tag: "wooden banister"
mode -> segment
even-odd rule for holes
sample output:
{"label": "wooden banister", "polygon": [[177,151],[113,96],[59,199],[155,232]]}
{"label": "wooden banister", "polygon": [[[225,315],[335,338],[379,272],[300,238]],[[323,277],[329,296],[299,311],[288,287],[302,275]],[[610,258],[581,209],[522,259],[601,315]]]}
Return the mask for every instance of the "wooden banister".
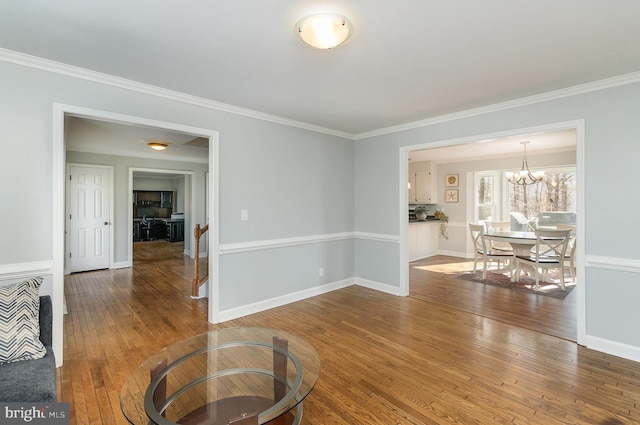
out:
{"label": "wooden banister", "polygon": [[192,281],[192,297],[198,297],[198,290],[201,285],[208,279],[209,261],[209,256],[207,252],[206,260],[206,268],[203,276],[201,278],[199,275],[199,253],[200,239],[202,235],[208,231],[208,224],[201,228],[199,224],[196,224],[194,231],[195,243],[195,252],[194,273],[194,277]]}

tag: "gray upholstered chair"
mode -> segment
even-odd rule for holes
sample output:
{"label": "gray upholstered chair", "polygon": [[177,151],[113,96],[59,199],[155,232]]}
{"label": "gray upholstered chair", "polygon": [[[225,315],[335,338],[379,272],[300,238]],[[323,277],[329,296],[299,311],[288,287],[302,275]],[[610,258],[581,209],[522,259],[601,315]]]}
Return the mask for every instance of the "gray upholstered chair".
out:
{"label": "gray upholstered chair", "polygon": [[56,385],[56,367],[54,354],[52,348],[52,302],[49,296],[40,296],[39,319],[40,331],[39,338],[46,350],[46,354],[43,358],[31,360],[23,360],[7,363],[0,364],[0,401],[5,402],[57,402]]}

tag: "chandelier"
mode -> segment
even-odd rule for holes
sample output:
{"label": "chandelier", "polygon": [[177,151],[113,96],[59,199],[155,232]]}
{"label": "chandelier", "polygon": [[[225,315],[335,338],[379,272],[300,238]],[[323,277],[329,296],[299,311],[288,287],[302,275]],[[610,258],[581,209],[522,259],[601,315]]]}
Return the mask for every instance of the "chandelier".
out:
{"label": "chandelier", "polygon": [[508,180],[513,183],[519,185],[528,185],[537,183],[541,181],[544,177],[544,171],[537,171],[532,173],[529,169],[527,162],[526,145],[531,142],[525,141],[521,142],[524,148],[524,153],[523,157],[521,170],[516,172],[509,172],[505,173]]}

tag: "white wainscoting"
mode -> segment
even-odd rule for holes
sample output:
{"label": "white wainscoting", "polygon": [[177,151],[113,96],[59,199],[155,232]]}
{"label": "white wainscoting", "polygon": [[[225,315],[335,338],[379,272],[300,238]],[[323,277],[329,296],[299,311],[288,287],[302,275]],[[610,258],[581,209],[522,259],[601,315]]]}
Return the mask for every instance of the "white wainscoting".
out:
{"label": "white wainscoting", "polygon": [[[585,264],[587,268],[630,273],[640,273],[640,260],[636,259],[602,256],[586,255]],[[593,336],[586,335],[586,346],[590,349],[640,362],[640,347],[633,346]]]}
{"label": "white wainscoting", "polygon": [[[399,288],[389,285],[364,279],[352,277],[346,279],[313,287],[302,291],[284,295],[219,312],[219,320],[223,322],[287,304],[354,285],[359,285],[395,295],[399,295]],[[302,245],[354,239],[362,239],[395,243],[399,243],[400,239],[398,235],[357,232],[342,232],[329,234],[256,241],[220,245],[220,255],[227,255],[243,253],[261,250],[269,250]]]}

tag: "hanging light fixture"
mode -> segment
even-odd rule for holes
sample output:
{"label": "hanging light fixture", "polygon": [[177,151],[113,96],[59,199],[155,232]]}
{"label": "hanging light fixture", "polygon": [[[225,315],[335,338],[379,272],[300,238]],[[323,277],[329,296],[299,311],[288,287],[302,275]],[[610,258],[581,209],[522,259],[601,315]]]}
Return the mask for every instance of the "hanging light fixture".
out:
{"label": "hanging light fixture", "polygon": [[311,47],[319,49],[330,49],[341,45],[347,42],[352,35],[353,29],[351,22],[345,16],[334,13],[316,13],[301,18],[295,25],[294,30],[296,34],[302,42]]}
{"label": "hanging light fixture", "polygon": [[513,183],[519,185],[528,185],[537,183],[541,181],[544,177],[544,171],[537,171],[533,173],[529,170],[527,160],[526,145],[531,142],[525,141],[521,142],[524,148],[524,153],[523,157],[521,170],[517,172],[509,172],[505,173],[508,180]]}

